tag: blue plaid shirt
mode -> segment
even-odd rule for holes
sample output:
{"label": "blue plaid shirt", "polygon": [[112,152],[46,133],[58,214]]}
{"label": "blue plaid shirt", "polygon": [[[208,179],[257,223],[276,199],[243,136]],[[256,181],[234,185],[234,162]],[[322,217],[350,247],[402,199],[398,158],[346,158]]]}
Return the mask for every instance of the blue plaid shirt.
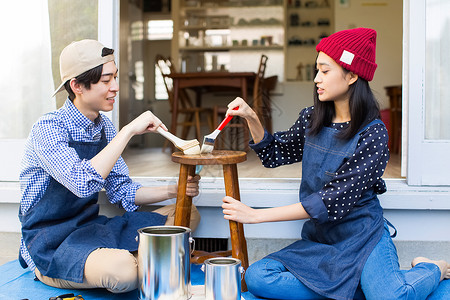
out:
{"label": "blue plaid shirt", "polygon": [[[93,122],[85,116],[67,99],[63,107],[56,111],[43,116],[34,124],[25,146],[25,152],[22,162],[20,177],[21,192],[22,194],[20,208],[21,212],[25,213],[38,203],[44,194],[52,178],[59,182],[78,197],[86,197],[104,189],[110,202],[119,206],[128,211],[134,211],[139,208],[134,202],[136,191],[143,186],[130,180],[128,168],[121,156],[118,160],[107,178],[103,179],[99,173],[92,166],[90,160],[80,159],[74,149],[68,146],[70,135],[74,141],[87,142],[93,142],[101,139],[101,132],[104,128],[108,144],[116,134],[115,128],[111,121],[102,114]],[[21,255],[33,271],[35,267],[22,239],[21,244]]]}

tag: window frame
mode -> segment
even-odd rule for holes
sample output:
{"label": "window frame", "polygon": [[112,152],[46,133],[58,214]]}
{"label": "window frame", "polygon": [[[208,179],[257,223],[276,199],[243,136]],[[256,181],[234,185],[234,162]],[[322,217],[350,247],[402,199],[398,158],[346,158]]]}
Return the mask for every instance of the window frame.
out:
{"label": "window frame", "polygon": [[406,168],[406,176],[407,184],[413,186],[450,186],[450,174],[446,171],[450,169],[450,160],[443,159],[450,151],[450,141],[446,140],[429,140],[425,139],[425,106],[426,98],[425,94],[426,84],[426,18],[426,0],[409,0],[404,2],[404,41],[403,66],[404,70],[403,75],[404,90],[403,113],[403,136],[407,138],[404,139],[403,148],[407,149],[406,154],[402,161],[402,165]]}

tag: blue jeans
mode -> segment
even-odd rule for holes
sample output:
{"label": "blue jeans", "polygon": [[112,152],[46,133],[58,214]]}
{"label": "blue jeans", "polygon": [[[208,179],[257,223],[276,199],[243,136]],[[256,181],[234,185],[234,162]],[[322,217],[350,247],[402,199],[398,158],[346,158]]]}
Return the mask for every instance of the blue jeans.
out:
{"label": "blue jeans", "polygon": [[[398,260],[396,249],[391,239],[387,225],[385,225],[385,231],[380,241],[370,255],[363,269],[360,285],[355,295],[354,299],[364,299],[364,295],[369,300],[374,299],[379,300],[386,299],[425,299],[429,295],[438,287],[441,273],[439,269],[436,265],[429,263],[421,263],[417,265],[409,270],[400,270]],[[251,265],[246,272],[245,278],[249,291],[256,296],[271,299],[327,299],[316,293],[307,287],[302,283],[279,262],[271,259],[263,259]]]}
{"label": "blue jeans", "polygon": [[439,285],[437,289],[426,299],[428,300],[435,300],[450,299],[450,279],[446,279],[448,280],[443,280]]}

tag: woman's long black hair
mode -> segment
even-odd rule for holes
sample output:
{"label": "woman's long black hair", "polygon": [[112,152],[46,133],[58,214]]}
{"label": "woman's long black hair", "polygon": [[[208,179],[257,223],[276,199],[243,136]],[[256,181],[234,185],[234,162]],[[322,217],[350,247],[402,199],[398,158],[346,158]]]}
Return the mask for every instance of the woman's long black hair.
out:
{"label": "woman's long black hair", "polygon": [[[358,79],[350,86],[348,91],[349,95],[349,101],[351,121],[349,126],[339,132],[338,137],[342,139],[349,139],[355,135],[363,127],[375,119],[380,119],[380,111],[378,102],[373,93],[369,85],[368,81],[358,76]],[[314,96],[314,109],[311,118],[309,134],[314,135],[318,134],[322,129],[324,127],[330,126],[335,115],[334,101],[319,101],[317,90],[315,87]],[[343,68],[344,74],[350,72]]]}

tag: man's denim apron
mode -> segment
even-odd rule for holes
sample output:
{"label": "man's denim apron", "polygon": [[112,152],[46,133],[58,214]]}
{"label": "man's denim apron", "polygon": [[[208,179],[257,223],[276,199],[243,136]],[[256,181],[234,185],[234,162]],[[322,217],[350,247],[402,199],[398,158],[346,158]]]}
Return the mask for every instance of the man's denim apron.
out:
{"label": "man's denim apron", "polygon": [[[77,282],[82,282],[85,262],[89,254],[97,248],[116,248],[136,251],[139,243],[136,241],[137,229],[153,225],[161,225],[165,223],[166,217],[153,212],[127,212],[122,216],[111,218],[99,215],[98,192],[86,198],[79,198],[58,182],[51,177],[49,185],[40,201],[24,215],[18,214],[22,224],[22,236],[29,252],[38,270],[45,276]],[[70,137],[69,146],[75,149],[81,159],[91,159],[105,147],[107,142],[105,133],[103,129],[101,140],[97,142],[76,142]],[[25,262],[21,258],[21,263]]]}
{"label": "man's denim apron", "polygon": [[[365,191],[352,210],[343,219],[336,221],[329,221],[321,224],[312,219],[305,222],[302,231],[302,239],[279,251],[268,256],[283,263],[289,271],[308,287],[323,296],[335,299],[352,299],[359,283],[362,270],[368,257],[382,236],[384,226],[382,209],[373,188]],[[300,202],[306,197],[321,190],[333,177],[336,172],[355,152],[361,134],[370,126],[382,122],[378,120],[374,120],[349,140],[343,140],[336,137],[338,130],[325,126],[317,136],[306,135],[302,164],[302,177],[300,191]]]}

